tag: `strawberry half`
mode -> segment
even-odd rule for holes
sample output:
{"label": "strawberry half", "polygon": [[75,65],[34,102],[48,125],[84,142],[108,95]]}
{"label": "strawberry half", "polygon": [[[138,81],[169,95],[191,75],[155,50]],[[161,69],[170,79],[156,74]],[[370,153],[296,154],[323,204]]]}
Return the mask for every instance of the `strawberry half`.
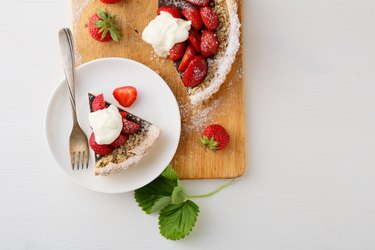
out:
{"label": "strawberry half", "polygon": [[118,138],[110,144],[110,147],[115,148],[120,147],[124,144],[125,144],[128,139],[129,138],[125,135],[121,135],[121,133]]}
{"label": "strawberry half", "polygon": [[185,0],[188,2],[195,5],[203,7],[206,6],[208,6],[210,2],[210,0]]}
{"label": "strawberry half", "polygon": [[99,94],[101,95],[97,95],[94,99],[92,103],[92,107],[91,108],[92,112],[94,112],[98,110],[102,110],[102,109],[106,108],[106,107],[103,94]]}
{"label": "strawberry half", "polygon": [[214,55],[217,50],[219,46],[218,38],[214,32],[208,30],[204,30],[202,31],[201,44],[201,52],[204,57],[208,57]]}
{"label": "strawberry half", "polygon": [[182,17],[181,10],[177,7],[173,5],[165,5],[167,6],[162,6],[158,8],[157,13],[159,16],[161,11],[162,11],[170,13],[174,18],[180,18]]}
{"label": "strawberry half", "polygon": [[92,133],[89,140],[89,144],[91,148],[92,148],[95,153],[104,156],[102,155],[107,155],[111,153],[112,152],[112,148],[107,145],[100,145],[95,141],[95,137],[94,133]]}
{"label": "strawberry half", "polygon": [[203,135],[200,140],[200,144],[204,147],[214,151],[221,150],[225,148],[228,144],[230,139],[230,137],[225,128],[218,124],[214,124],[209,126],[203,131]]}
{"label": "strawberry half", "polygon": [[120,30],[119,26],[115,23],[115,16],[111,16],[108,12],[104,11],[96,10],[96,13],[91,16],[88,26],[90,35],[96,40],[102,42],[106,42],[112,40],[118,42],[120,38]]}
{"label": "strawberry half", "polygon": [[181,42],[183,43],[178,43],[176,44],[171,48],[169,52],[170,54],[170,60],[174,61],[179,59],[182,58],[185,52],[187,46],[186,42]]}
{"label": "strawberry half", "polygon": [[113,95],[115,99],[119,102],[119,104],[125,107],[130,107],[135,101],[137,97],[137,91],[135,87],[131,86],[126,86],[117,88],[113,91]]}
{"label": "strawberry half", "polygon": [[191,21],[192,24],[191,24],[196,30],[200,30],[203,24],[203,23],[199,9],[193,6],[189,6],[191,7],[188,7],[183,10],[182,9],[182,14],[187,20]]}
{"label": "strawberry half", "polygon": [[188,66],[191,61],[196,55],[196,53],[192,46],[189,45],[186,50],[184,55],[178,68],[179,71],[184,71]]}
{"label": "strawberry half", "polygon": [[204,7],[200,9],[200,12],[203,22],[207,28],[209,30],[213,31],[218,28],[219,22],[218,17],[217,15],[212,8],[208,7]]}
{"label": "strawberry half", "polygon": [[135,133],[140,129],[140,125],[139,124],[129,120],[125,119],[123,119],[123,124],[122,133],[128,135],[134,134]]}
{"label": "strawberry half", "polygon": [[206,59],[203,57],[199,55],[200,56],[195,56],[188,66],[184,73],[183,78],[183,82],[186,87],[194,87],[198,85],[206,78],[207,72],[207,68],[208,68]]}
{"label": "strawberry half", "polygon": [[191,28],[188,35],[188,41],[190,45],[194,48],[197,53],[201,53],[201,36],[199,32],[193,28]]}
{"label": "strawberry half", "polygon": [[128,113],[124,111],[121,111],[119,112],[123,119],[124,117],[126,119]]}

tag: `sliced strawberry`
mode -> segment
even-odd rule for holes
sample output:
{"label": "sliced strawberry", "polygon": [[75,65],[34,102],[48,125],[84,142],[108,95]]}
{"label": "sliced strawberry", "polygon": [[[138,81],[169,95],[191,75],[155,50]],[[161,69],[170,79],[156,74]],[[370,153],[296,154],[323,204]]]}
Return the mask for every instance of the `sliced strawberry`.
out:
{"label": "sliced strawberry", "polygon": [[200,30],[203,24],[203,23],[199,9],[193,6],[189,6],[182,11],[182,15],[186,17],[186,19],[192,22],[192,28],[193,26],[196,30]]}
{"label": "sliced strawberry", "polygon": [[124,144],[125,144],[128,139],[129,138],[125,135],[121,135],[121,133],[118,138],[110,144],[110,147],[115,148],[120,147]]}
{"label": "sliced strawberry", "polygon": [[186,42],[181,42],[183,43],[178,43],[173,46],[170,50],[169,52],[170,54],[170,60],[174,61],[180,59],[184,54],[187,46]]}
{"label": "sliced strawberry", "polygon": [[183,71],[187,68],[191,60],[195,57],[196,53],[192,46],[189,45],[186,50],[184,55],[178,68],[178,70]]}
{"label": "sliced strawberry", "polygon": [[121,114],[122,118],[126,119],[128,113],[124,111],[120,111],[119,113]]}
{"label": "sliced strawberry", "polygon": [[194,48],[197,53],[201,53],[201,47],[200,49],[201,43],[201,36],[199,32],[193,28],[191,28],[188,35],[188,41],[190,45]]}
{"label": "sliced strawberry", "polygon": [[139,124],[129,120],[125,119],[123,119],[123,124],[122,133],[128,135],[134,134],[135,133],[140,129],[140,125]]}
{"label": "sliced strawberry", "polygon": [[90,146],[96,154],[103,155],[107,155],[111,153],[112,152],[112,148],[107,145],[99,145],[95,140],[95,136],[93,132],[90,137],[89,142]]}
{"label": "sliced strawberry", "polygon": [[94,99],[92,103],[92,108],[91,106],[92,112],[96,112],[95,111],[104,109],[106,107],[105,104],[104,98],[103,94],[99,94],[101,95],[97,95]]}
{"label": "sliced strawberry", "polygon": [[206,78],[207,72],[207,68],[208,68],[206,59],[203,57],[199,55],[199,56],[194,57],[192,61],[189,64],[183,75],[183,82],[186,87],[194,87],[198,85]]}
{"label": "sliced strawberry", "polygon": [[157,13],[159,16],[161,11],[162,11],[170,13],[173,17],[177,18],[181,18],[182,17],[181,10],[177,7],[173,5],[165,5],[167,6],[162,6],[158,8]]}
{"label": "sliced strawberry", "polygon": [[202,31],[201,44],[201,52],[204,57],[208,57],[214,55],[217,50],[219,46],[218,38],[214,32],[208,30],[204,30]]}
{"label": "sliced strawberry", "polygon": [[136,99],[137,97],[137,91],[135,87],[129,86],[126,86],[117,88],[113,91],[113,95],[115,99],[119,102],[119,104],[125,107],[128,107],[132,105]]}
{"label": "sliced strawberry", "polygon": [[122,0],[99,0],[102,2],[106,4],[112,4],[120,2]]}
{"label": "sliced strawberry", "polygon": [[208,7],[204,7],[200,9],[200,12],[203,22],[207,28],[209,30],[213,31],[218,27],[219,23],[218,17],[217,15],[212,8]]}
{"label": "sliced strawberry", "polygon": [[210,2],[210,0],[185,0],[188,2],[195,5],[203,7],[206,6],[208,6]]}

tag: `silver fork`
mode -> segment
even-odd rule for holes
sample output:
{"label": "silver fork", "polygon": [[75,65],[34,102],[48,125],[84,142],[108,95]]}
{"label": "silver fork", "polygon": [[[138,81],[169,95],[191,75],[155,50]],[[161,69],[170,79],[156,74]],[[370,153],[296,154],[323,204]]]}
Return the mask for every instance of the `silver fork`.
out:
{"label": "silver fork", "polygon": [[88,168],[89,158],[88,141],[86,136],[79,125],[77,118],[76,110],[75,93],[75,71],[74,52],[74,48],[73,39],[71,31],[67,28],[64,28],[59,31],[59,38],[60,46],[63,62],[63,66],[67,84],[72,111],[73,117],[73,126],[72,131],[70,135],[69,142],[70,154],[72,170],[77,169],[77,170],[82,169],[86,166],[86,170]]}

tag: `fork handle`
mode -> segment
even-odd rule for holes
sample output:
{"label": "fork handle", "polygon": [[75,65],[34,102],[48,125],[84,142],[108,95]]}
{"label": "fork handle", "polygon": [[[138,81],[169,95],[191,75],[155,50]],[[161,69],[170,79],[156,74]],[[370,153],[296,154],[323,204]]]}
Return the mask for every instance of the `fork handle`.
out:
{"label": "fork handle", "polygon": [[77,124],[76,102],[75,101],[75,69],[74,50],[73,37],[71,32],[69,28],[64,28],[59,31],[59,40],[61,53],[63,61],[63,67],[66,79],[67,87],[68,87],[69,97],[72,109],[73,119],[73,124]]}

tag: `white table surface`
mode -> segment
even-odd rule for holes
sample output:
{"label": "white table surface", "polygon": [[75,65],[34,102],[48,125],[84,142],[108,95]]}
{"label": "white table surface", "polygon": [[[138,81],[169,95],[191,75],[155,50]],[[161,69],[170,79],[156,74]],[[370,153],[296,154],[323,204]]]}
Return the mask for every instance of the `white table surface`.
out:
{"label": "white table surface", "polygon": [[[248,169],[246,175],[229,188],[211,198],[196,200],[201,210],[196,228],[187,239],[177,242],[167,241],[159,235],[156,216],[147,216],[137,206],[131,193],[116,195],[98,194],[80,187],[65,176],[51,156],[45,139],[44,120],[48,100],[63,75],[57,41],[57,32],[61,27],[71,25],[70,0],[0,0],[0,120],[1,155],[0,186],[0,249],[246,249],[304,250],[313,249],[375,249],[375,97],[375,1],[363,0],[244,0],[244,36],[248,141]],[[218,180],[183,182],[191,193],[205,193],[223,182]]]}

